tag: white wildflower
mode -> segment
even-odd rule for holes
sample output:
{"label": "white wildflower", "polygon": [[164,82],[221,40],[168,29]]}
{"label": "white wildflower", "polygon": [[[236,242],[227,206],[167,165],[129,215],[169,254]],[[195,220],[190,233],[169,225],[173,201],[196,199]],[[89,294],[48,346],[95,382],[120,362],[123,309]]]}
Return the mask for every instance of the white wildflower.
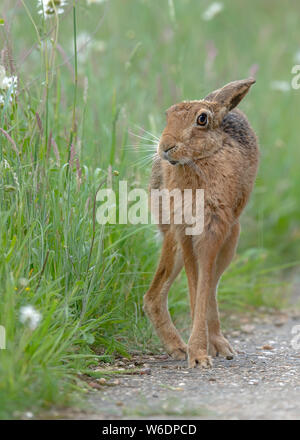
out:
{"label": "white wildflower", "polygon": [[271,89],[279,91],[286,92],[290,91],[291,87],[289,83],[290,82],[277,80],[276,81],[272,81],[270,85],[271,87]]}
{"label": "white wildflower", "polygon": [[3,84],[4,79],[6,75],[5,69],[4,67],[0,65],[0,87],[1,89],[1,85]]}
{"label": "white wildflower", "polygon": [[[17,175],[6,159],[3,159],[1,163],[0,161],[0,171],[2,167],[5,169],[11,170],[10,171],[11,173],[14,181],[18,190],[20,189],[20,186]],[[1,100],[0,103],[1,105]]]}
{"label": "white wildflower", "polygon": [[3,164],[5,169],[10,169],[10,166],[6,159],[3,159]]}
{"label": "white wildflower", "polygon": [[19,284],[23,287],[25,287],[29,284],[29,280],[23,277],[22,276],[19,280]]}
{"label": "white wildflower", "polygon": [[67,4],[67,0],[38,0],[39,14],[44,15],[44,18],[48,18],[52,16],[56,13],[58,14],[62,14],[64,12],[64,8]]}
{"label": "white wildflower", "polygon": [[208,21],[212,20],[214,17],[222,11],[224,7],[223,3],[219,2],[214,2],[206,9],[202,16],[203,20]]}
{"label": "white wildflower", "polygon": [[21,307],[20,312],[20,320],[22,324],[28,325],[31,330],[35,330],[41,320],[42,316],[33,306],[29,305]]}
{"label": "white wildflower", "polygon": [[8,102],[12,102],[13,97],[15,94],[17,86],[17,78],[16,76],[12,76],[10,77],[6,76],[6,72],[4,67],[0,65],[0,106],[5,104],[4,103],[8,98]]}

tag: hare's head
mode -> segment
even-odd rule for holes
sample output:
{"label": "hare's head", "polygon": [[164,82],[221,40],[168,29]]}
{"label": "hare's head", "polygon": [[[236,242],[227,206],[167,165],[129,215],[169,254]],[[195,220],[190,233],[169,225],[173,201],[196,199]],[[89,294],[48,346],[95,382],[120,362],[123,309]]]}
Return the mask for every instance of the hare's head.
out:
{"label": "hare's head", "polygon": [[247,93],[251,85],[255,83],[254,78],[232,82],[217,90],[209,94],[205,99],[197,101],[190,101],[184,102],[174,105],[167,110],[167,123],[160,140],[158,151],[161,157],[169,161],[172,165],[179,164],[184,164],[210,155],[222,147],[222,132],[219,128],[226,114],[239,104],[239,103]]}

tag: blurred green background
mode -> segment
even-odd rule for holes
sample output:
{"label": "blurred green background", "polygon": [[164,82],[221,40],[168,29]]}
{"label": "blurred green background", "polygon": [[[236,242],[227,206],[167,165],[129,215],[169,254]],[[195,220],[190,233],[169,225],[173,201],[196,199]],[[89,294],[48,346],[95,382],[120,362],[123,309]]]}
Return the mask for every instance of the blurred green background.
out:
{"label": "blurred green background", "polygon": [[[1,203],[0,274],[0,324],[5,326],[7,334],[7,350],[0,350],[0,415],[19,418],[22,410],[69,402],[71,390],[83,389],[75,374],[88,371],[102,359],[109,361],[116,352],[128,353],[132,350],[158,349],[159,344],[142,311],[142,297],[150,282],[158,257],[160,244],[155,240],[155,226],[114,225],[103,228],[93,221],[95,193],[99,185],[111,182],[117,191],[119,179],[126,179],[131,186],[147,188],[153,150],[151,134],[159,137],[164,125],[164,112],[171,105],[182,100],[203,98],[208,92],[232,80],[255,76],[258,81],[241,105],[259,137],[261,153],[261,162],[254,192],[242,220],[242,233],[237,257],[219,286],[222,310],[254,310],[258,306],[283,307],[289,289],[282,284],[283,268],[294,267],[299,259],[300,219],[299,111],[300,90],[291,89],[292,67],[300,63],[299,6],[298,1],[236,0],[219,2],[222,9],[207,21],[204,14],[213,2],[190,0],[126,0],[88,1],[68,2],[58,20],[54,16],[44,21],[35,1],[6,1],[2,4],[0,34],[1,65],[5,67],[7,76],[17,75],[18,89],[13,101],[0,107],[0,125],[6,134],[0,134],[0,199]],[[171,293],[170,308],[175,321],[186,323],[188,316],[187,288],[183,274]],[[20,307],[30,304],[42,314],[41,324],[33,331],[25,328],[19,319]],[[74,56],[74,38],[76,34],[77,57]]]}

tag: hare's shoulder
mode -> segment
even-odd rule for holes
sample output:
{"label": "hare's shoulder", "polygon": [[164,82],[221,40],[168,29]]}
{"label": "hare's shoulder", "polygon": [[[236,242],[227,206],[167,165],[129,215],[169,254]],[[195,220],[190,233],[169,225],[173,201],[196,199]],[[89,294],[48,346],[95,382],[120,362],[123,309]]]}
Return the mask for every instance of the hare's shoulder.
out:
{"label": "hare's shoulder", "polygon": [[247,119],[245,115],[239,109],[234,109],[225,116],[222,122],[221,127],[223,131],[230,135],[235,141],[237,141],[242,148],[251,149],[257,149],[257,141],[256,136]]}

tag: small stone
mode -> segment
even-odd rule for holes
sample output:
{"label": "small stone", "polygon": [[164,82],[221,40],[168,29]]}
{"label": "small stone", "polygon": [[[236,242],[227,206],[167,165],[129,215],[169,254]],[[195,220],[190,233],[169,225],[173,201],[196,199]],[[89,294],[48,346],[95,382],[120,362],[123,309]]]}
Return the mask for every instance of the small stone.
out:
{"label": "small stone", "polygon": [[157,358],[162,360],[166,360],[170,357],[166,354],[161,355],[157,356]]}
{"label": "small stone", "polygon": [[119,385],[120,384],[120,380],[119,379],[115,379],[112,383],[115,385]]}
{"label": "small stone", "polygon": [[209,380],[209,382],[216,382],[217,381],[215,377],[211,377],[207,380]]}
{"label": "small stone", "polygon": [[107,383],[106,379],[104,378],[100,378],[99,381],[100,385],[101,383],[102,385]]}
{"label": "small stone", "polygon": [[122,406],[125,404],[121,401],[117,401],[116,404],[118,406]]}
{"label": "small stone", "polygon": [[241,329],[244,333],[249,334],[253,333],[255,329],[255,326],[251,324],[245,324],[241,326]]}
{"label": "small stone", "polygon": [[140,370],[140,375],[151,375],[151,369],[149,368],[145,368]]}
{"label": "small stone", "polygon": [[251,385],[258,385],[259,383],[259,381],[257,380],[251,380],[253,381],[249,381],[248,384]]}
{"label": "small stone", "polygon": [[122,361],[118,361],[117,364],[119,366],[123,366],[126,364]]}
{"label": "small stone", "polygon": [[140,360],[135,360],[134,363],[135,366],[144,366],[144,362]]}
{"label": "small stone", "polygon": [[276,321],[274,321],[274,325],[277,327],[281,327],[282,326],[288,321],[288,317],[284,315],[279,317],[278,317]]}
{"label": "small stone", "polygon": [[278,321],[274,322],[274,326],[279,327],[283,326],[285,323],[285,321],[281,320],[282,321]]}
{"label": "small stone", "polygon": [[263,350],[272,350],[275,348],[273,346],[269,344],[266,344],[261,347]]}
{"label": "small stone", "polygon": [[24,412],[26,413],[24,414],[27,419],[29,419],[33,418],[33,413],[29,411],[28,412]]}
{"label": "small stone", "polygon": [[99,383],[95,382],[89,382],[89,386],[94,389],[101,389],[101,385]]}

